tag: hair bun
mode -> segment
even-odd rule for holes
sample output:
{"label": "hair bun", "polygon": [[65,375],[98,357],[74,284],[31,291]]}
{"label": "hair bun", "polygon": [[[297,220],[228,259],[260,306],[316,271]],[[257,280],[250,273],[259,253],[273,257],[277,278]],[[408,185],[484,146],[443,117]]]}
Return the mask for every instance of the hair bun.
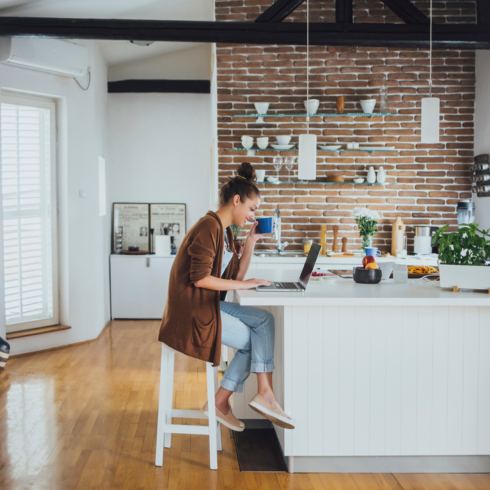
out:
{"label": "hair bun", "polygon": [[258,180],[257,179],[255,172],[252,165],[248,162],[243,162],[237,170],[237,174],[243,177],[248,180],[254,181]]}

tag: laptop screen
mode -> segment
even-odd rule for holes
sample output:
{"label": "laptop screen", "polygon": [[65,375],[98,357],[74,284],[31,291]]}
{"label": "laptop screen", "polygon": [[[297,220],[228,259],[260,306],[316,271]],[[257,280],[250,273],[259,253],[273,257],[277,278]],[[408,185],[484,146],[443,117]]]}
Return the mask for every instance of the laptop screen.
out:
{"label": "laptop screen", "polygon": [[299,283],[306,289],[306,287],[309,281],[311,274],[312,273],[318,256],[321,249],[321,246],[318,244],[313,242],[309,252],[304,266],[299,279]]}

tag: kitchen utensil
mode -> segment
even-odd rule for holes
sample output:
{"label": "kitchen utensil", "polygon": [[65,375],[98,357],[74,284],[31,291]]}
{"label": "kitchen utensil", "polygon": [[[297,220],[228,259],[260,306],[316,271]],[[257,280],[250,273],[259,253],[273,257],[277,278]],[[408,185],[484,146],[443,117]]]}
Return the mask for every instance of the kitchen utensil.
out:
{"label": "kitchen utensil", "polygon": [[269,176],[268,178],[267,176],[267,181],[271,183],[276,183],[278,182],[278,178],[273,176]]}
{"label": "kitchen utensil", "polygon": [[341,145],[323,145],[319,145],[319,147],[321,150],[328,151],[335,151],[341,148]]}
{"label": "kitchen utensil", "polygon": [[260,137],[258,138],[257,139],[257,144],[260,149],[266,149],[268,145],[269,141],[269,138],[267,137]]}
{"label": "kitchen utensil", "polygon": [[360,103],[363,113],[373,113],[374,108],[376,103],[376,99],[364,99],[366,100],[361,100]]}
{"label": "kitchen utensil", "polygon": [[311,115],[316,113],[318,109],[320,101],[317,99],[310,99],[304,101],[304,105],[307,112],[307,113]]}
{"label": "kitchen utensil", "polygon": [[332,251],[336,253],[339,252],[338,237],[339,226],[338,225],[334,225],[332,228],[333,232],[333,240]]}
{"label": "kitchen utensil", "polygon": [[353,267],[353,278],[356,283],[369,284],[375,284],[380,282],[382,277],[382,271],[379,269],[366,269],[358,267]]}
{"label": "kitchen utensil", "polygon": [[282,135],[280,136],[276,136],[277,143],[280,145],[287,145],[290,143],[291,137],[292,136],[286,136]]}
{"label": "kitchen utensil", "polygon": [[283,145],[275,144],[271,144],[272,148],[278,150],[287,150],[292,148],[296,145],[292,144],[281,144]]}
{"label": "kitchen utensil", "polygon": [[353,182],[359,184],[363,183],[364,182],[364,178],[355,178],[357,179],[353,179]]}
{"label": "kitchen utensil", "polygon": [[348,253],[347,247],[347,243],[348,241],[347,237],[343,237],[342,240],[342,253]]}

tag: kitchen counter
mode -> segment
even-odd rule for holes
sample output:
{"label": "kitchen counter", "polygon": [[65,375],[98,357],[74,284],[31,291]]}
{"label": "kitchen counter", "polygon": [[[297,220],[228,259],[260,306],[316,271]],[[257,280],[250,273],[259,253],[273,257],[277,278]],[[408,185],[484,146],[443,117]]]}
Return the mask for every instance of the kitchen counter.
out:
{"label": "kitchen counter", "polygon": [[[234,292],[235,302],[270,310],[275,317],[275,348],[273,386],[278,401],[297,422],[294,431],[275,427],[290,472],[409,472],[422,473],[445,472],[490,472],[490,307],[490,294],[469,291],[453,292],[429,285],[397,284],[391,281],[374,285],[360,285],[349,279],[339,279],[329,283],[310,282],[306,293],[260,293],[251,290]],[[252,374],[245,383],[243,393],[233,395],[234,414],[239,418],[254,419],[258,416],[247,405],[257,391],[256,376]],[[298,279],[299,270],[252,269],[247,276],[283,280]]]}

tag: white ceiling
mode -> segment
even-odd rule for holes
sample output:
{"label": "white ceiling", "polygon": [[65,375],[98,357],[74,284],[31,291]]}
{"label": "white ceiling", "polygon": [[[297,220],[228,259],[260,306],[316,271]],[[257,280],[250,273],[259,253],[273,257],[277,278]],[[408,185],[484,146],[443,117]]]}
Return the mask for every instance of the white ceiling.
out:
{"label": "white ceiling", "polygon": [[[82,18],[172,20],[213,20],[213,0],[0,0],[0,16]],[[166,53],[202,45],[197,43],[163,42],[157,42],[145,47],[135,45],[128,41],[97,41],[109,66],[117,65],[160,55]]]}

